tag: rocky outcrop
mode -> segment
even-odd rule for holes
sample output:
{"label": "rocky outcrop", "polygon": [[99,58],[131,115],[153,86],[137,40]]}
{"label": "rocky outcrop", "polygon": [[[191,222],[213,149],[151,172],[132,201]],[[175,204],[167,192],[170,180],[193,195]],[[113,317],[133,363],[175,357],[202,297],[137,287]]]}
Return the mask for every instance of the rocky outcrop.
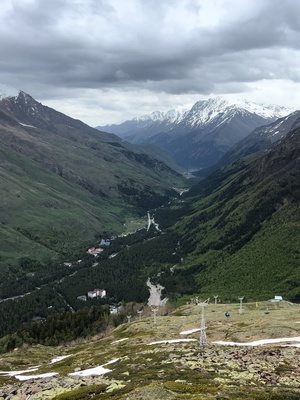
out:
{"label": "rocky outcrop", "polygon": [[124,386],[121,381],[107,380],[101,376],[75,377],[63,376],[61,377],[42,378],[34,379],[30,379],[24,382],[13,385],[7,385],[0,388],[0,400],[23,400],[27,399],[34,400],[43,400],[52,399],[61,394],[76,390],[77,389],[85,387],[102,386],[104,390],[108,392],[122,388]]}

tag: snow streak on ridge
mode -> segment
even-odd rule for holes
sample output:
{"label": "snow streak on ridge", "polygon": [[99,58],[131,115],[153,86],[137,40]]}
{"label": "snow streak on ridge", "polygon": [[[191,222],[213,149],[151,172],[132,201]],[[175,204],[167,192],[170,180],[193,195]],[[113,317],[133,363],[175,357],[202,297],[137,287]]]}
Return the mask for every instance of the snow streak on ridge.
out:
{"label": "snow streak on ridge", "polygon": [[158,122],[164,122],[168,124],[177,124],[183,122],[193,125],[199,125],[208,123],[213,120],[221,114],[226,114],[232,118],[237,113],[244,114],[246,113],[255,114],[266,119],[276,119],[288,115],[296,110],[272,104],[267,105],[255,103],[247,100],[238,100],[228,99],[220,96],[216,96],[205,100],[198,100],[191,108],[183,107],[179,107],[165,112],[159,111],[155,111],[150,114],[135,118],[132,120],[145,126],[149,123]]}

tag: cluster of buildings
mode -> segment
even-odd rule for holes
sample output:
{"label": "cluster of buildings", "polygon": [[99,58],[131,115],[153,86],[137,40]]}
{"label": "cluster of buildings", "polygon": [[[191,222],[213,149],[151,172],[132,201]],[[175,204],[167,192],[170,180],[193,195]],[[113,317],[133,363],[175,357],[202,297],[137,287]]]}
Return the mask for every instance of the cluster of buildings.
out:
{"label": "cluster of buildings", "polygon": [[89,254],[94,255],[92,256],[97,257],[100,253],[104,251],[105,250],[101,247],[99,246],[110,246],[110,240],[106,239],[102,239],[98,246],[99,247],[93,247],[88,249],[87,252]]}
{"label": "cluster of buildings", "polygon": [[90,298],[91,299],[97,299],[106,297],[106,290],[104,289],[97,289],[99,288],[95,289],[90,291],[88,291],[87,295],[81,295],[76,298],[80,300],[82,301],[86,301]]}

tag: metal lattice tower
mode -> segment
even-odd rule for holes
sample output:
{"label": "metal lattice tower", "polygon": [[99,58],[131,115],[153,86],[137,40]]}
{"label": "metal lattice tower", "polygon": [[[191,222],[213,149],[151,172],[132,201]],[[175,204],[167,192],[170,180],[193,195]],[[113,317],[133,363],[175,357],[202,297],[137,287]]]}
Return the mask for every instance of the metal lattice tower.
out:
{"label": "metal lattice tower", "polygon": [[206,331],[205,322],[204,311],[204,307],[208,304],[204,302],[198,304],[201,306],[201,324],[200,331],[199,346],[203,346],[201,347],[207,346]]}

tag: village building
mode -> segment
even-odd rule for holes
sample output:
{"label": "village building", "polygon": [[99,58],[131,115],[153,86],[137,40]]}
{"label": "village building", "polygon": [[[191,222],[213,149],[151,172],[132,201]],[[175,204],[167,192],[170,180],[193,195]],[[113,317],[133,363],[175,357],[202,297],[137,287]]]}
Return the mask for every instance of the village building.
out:
{"label": "village building", "polygon": [[100,248],[91,247],[93,248],[89,248],[87,251],[87,253],[92,255],[96,257],[97,256],[104,250]]}
{"label": "village building", "polygon": [[104,298],[106,295],[106,290],[102,289],[95,289],[93,290],[88,292],[87,296],[92,299],[95,298]]}
{"label": "village building", "polygon": [[274,299],[271,300],[271,302],[279,302],[283,300],[282,296],[276,295],[275,294]]}
{"label": "village building", "polygon": [[64,266],[68,267],[72,267],[72,263],[70,262],[64,262],[64,264],[63,262]]}
{"label": "village building", "polygon": [[106,245],[104,246],[110,246],[110,242],[107,238],[106,240],[102,239],[100,243],[100,246]]}

